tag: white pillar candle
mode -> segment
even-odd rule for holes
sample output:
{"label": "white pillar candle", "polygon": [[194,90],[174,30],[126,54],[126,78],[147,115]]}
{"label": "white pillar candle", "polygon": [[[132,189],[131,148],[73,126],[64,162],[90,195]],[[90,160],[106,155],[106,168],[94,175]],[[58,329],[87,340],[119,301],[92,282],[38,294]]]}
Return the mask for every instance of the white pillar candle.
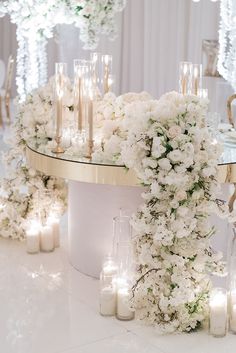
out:
{"label": "white pillar candle", "polygon": [[106,316],[112,316],[116,314],[116,291],[114,286],[112,285],[100,289],[100,311],[101,315]]}
{"label": "white pillar candle", "polygon": [[60,222],[58,218],[52,216],[48,218],[48,225],[52,227],[53,236],[54,242],[54,248],[59,247],[60,245]]}
{"label": "white pillar candle", "polygon": [[209,305],[210,305],[210,333],[214,336],[218,337],[222,337],[225,336],[227,328],[227,294],[225,290],[219,288],[215,288],[211,293]]}
{"label": "white pillar candle", "polygon": [[236,290],[232,290],[230,294],[230,330],[235,333],[236,333]]}
{"label": "white pillar candle", "polygon": [[46,252],[50,252],[54,250],[54,243],[53,230],[51,226],[47,225],[41,228],[40,241],[40,247],[41,251]]}
{"label": "white pillar candle", "polygon": [[26,233],[26,240],[27,252],[31,254],[38,253],[40,248],[39,239],[40,241],[40,233],[39,229],[35,228],[30,228]]}
{"label": "white pillar candle", "polygon": [[118,285],[117,294],[117,318],[121,320],[132,320],[134,317],[134,312],[130,309],[129,305],[130,293],[129,289],[127,285],[121,286]]}

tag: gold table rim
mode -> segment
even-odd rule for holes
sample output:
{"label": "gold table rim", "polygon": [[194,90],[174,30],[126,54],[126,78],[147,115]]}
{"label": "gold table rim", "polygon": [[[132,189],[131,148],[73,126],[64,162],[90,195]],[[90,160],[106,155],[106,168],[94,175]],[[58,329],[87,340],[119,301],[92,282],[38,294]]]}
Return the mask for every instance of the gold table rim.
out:
{"label": "gold table rim", "polygon": [[[50,175],[76,181],[91,183],[125,186],[141,186],[141,182],[137,177],[133,170],[126,170],[124,166],[118,165],[114,165],[93,163],[88,163],[81,161],[75,161],[68,159],[60,159],[55,156],[51,156],[35,150],[26,144],[26,157],[28,162],[31,167],[47,175]],[[236,164],[233,163],[229,164],[218,164],[218,174],[217,178],[220,183],[236,183]]]}
{"label": "gold table rim", "polygon": [[123,186],[141,186],[141,183],[133,170],[127,170],[124,166],[118,165],[114,165],[93,163],[88,163],[81,161],[74,161],[67,159],[60,159],[55,156],[51,156],[35,150],[26,144],[26,158],[30,167],[44,173],[44,174],[62,178],[77,181],[89,183]]}

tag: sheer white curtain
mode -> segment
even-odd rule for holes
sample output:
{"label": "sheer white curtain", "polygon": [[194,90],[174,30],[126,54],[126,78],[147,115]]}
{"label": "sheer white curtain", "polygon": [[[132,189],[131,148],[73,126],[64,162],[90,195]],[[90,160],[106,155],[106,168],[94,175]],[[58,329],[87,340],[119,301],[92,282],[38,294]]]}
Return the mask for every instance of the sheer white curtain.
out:
{"label": "sheer white curtain", "polygon": [[[180,60],[189,60],[197,63],[201,62],[201,51],[202,39],[217,39],[218,35],[219,9],[219,4],[206,0],[195,3],[190,0],[127,0],[127,5],[123,13],[117,15],[118,37],[114,42],[110,42],[106,37],[102,38],[97,51],[112,54],[114,62],[113,69],[116,79],[116,93],[146,90],[156,97],[167,91],[178,88],[178,66]],[[82,43],[78,40],[79,34],[78,29],[71,26],[59,26],[56,37],[49,41],[48,49],[49,69],[49,75],[53,74],[55,61],[67,61],[70,75],[73,71],[73,59],[80,57],[89,58],[89,52],[82,49]],[[0,18],[0,58],[6,60],[10,53],[16,53],[15,29],[7,18]]]}
{"label": "sheer white curtain", "polygon": [[[203,0],[199,3],[195,3],[190,0],[128,0],[126,10],[117,16],[117,21],[119,30],[118,37],[115,42],[111,42],[106,38],[102,38],[97,51],[112,54],[114,62],[114,72],[116,76],[116,93],[146,90],[157,97],[167,91],[178,88],[178,69],[179,61],[188,60],[198,63],[202,62],[202,39],[217,39],[218,35],[219,15],[219,4],[207,0]],[[62,26],[59,31],[60,43],[60,57],[72,66],[73,58],[80,57],[89,57],[89,53],[82,50],[82,45],[78,40],[78,30],[67,26]]]}

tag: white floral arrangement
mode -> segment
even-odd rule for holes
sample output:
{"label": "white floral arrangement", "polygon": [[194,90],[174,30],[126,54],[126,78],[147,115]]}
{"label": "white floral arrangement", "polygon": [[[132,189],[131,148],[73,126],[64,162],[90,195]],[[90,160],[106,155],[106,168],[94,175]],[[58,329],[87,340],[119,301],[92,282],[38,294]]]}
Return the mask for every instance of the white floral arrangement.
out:
{"label": "white floral arrangement", "polygon": [[[132,291],[131,305],[136,310],[136,317],[148,324],[154,325],[163,332],[190,331],[198,328],[207,316],[208,306],[208,295],[211,285],[209,274],[222,272],[221,254],[212,250],[210,240],[214,230],[208,223],[209,214],[216,211],[216,196],[220,188],[216,179],[218,158],[221,152],[220,146],[212,140],[204,123],[208,102],[193,95],[184,96],[175,92],[167,93],[158,100],[153,100],[149,94],[144,92],[139,94],[131,93],[117,97],[109,92],[101,101],[96,103],[95,132],[102,137],[102,143],[96,144],[93,156],[94,161],[108,161],[133,169],[146,189],[142,196],[144,201],[137,213],[132,219],[132,225],[134,230],[133,241],[135,251],[136,273]],[[41,191],[45,186],[54,192],[60,203],[66,204],[65,184],[52,177],[48,177],[29,168],[25,160],[25,145],[35,139],[42,151],[52,147],[53,125],[52,80],[46,86],[37,90],[27,97],[26,102],[20,105],[17,119],[14,129],[13,147],[7,155],[7,163],[12,167],[17,166],[14,176],[2,182],[2,208],[0,214],[1,235],[24,238],[24,220],[36,211],[35,200],[35,189]],[[68,125],[73,121],[72,91],[69,82],[65,103]],[[28,186],[28,194],[21,198],[20,184]],[[72,147],[66,153],[79,155],[79,151]]]}
{"label": "white floral arrangement", "polygon": [[23,101],[26,94],[38,87],[46,84],[47,78],[47,57],[46,52],[47,40],[53,36],[53,29],[58,24],[73,24],[80,29],[80,38],[84,45],[84,49],[88,49],[92,50],[96,48],[99,42],[100,33],[109,36],[109,39],[114,40],[117,32],[115,21],[115,15],[124,9],[126,2],[125,0],[48,0],[5,0],[0,2],[0,17],[9,14],[12,22],[16,24],[17,28],[16,32],[18,44],[17,59],[17,77],[16,81],[18,89],[18,93]]}
{"label": "white floral arrangement", "polygon": [[[6,141],[10,147],[8,151],[3,154],[3,160],[5,167],[5,173],[6,177],[0,183],[0,234],[3,237],[8,237],[21,240],[25,239],[25,232],[28,226],[28,221],[38,216],[46,215],[48,211],[48,205],[54,202],[62,215],[67,207],[67,189],[65,181],[51,176],[47,176],[29,167],[27,163],[25,154],[26,144],[33,140],[42,145],[53,135],[53,84],[52,79],[46,86],[35,91],[31,94],[27,96],[25,102],[18,105],[18,110],[16,120]],[[70,94],[67,94],[68,100],[65,97],[65,109],[70,112]],[[68,92],[70,92],[70,86],[68,83]]]}
{"label": "white floral arrangement", "polygon": [[[120,113],[120,101],[125,101],[125,95],[117,98],[106,96],[102,103],[104,140],[103,146],[94,152],[95,159],[104,160],[111,159],[116,162],[134,170],[147,191],[142,195],[144,203],[132,220],[134,232],[133,242],[135,250],[137,270],[136,279],[132,291],[132,305],[136,312],[136,317],[146,323],[156,326],[160,332],[190,331],[198,328],[208,314],[208,294],[211,287],[209,273],[223,274],[224,265],[221,261],[222,253],[212,251],[210,239],[215,229],[209,225],[208,218],[211,213],[219,213],[216,199],[220,188],[216,179],[217,171],[217,162],[222,152],[221,147],[210,136],[204,123],[209,101],[193,95],[184,96],[175,92],[164,94],[159,100],[153,100],[144,94],[132,98],[130,104],[124,106]],[[226,215],[226,208],[221,205],[220,214]]]}

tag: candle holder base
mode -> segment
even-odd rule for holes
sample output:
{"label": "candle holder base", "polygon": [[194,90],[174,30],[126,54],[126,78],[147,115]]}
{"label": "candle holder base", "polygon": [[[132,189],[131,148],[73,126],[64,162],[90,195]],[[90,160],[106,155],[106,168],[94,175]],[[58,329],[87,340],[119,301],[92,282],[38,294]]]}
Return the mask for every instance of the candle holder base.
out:
{"label": "candle holder base", "polygon": [[56,147],[52,149],[52,153],[58,154],[66,152],[65,151],[65,149],[58,145]]}
{"label": "candle holder base", "polygon": [[116,318],[121,321],[129,321],[133,320],[135,315],[134,312],[132,313],[128,316],[122,316],[118,314],[116,314]]}
{"label": "candle holder base", "polygon": [[55,249],[54,248],[49,250],[40,248],[40,252],[45,253],[50,253],[54,251]]}
{"label": "candle holder base", "polygon": [[28,250],[27,249],[27,254],[34,255],[34,254],[38,254],[39,252],[39,250],[32,251]]}
{"label": "candle holder base", "polygon": [[92,156],[94,144],[94,141],[93,140],[89,140],[88,143],[88,152],[85,156],[85,158],[89,159],[90,161],[92,160]]}

